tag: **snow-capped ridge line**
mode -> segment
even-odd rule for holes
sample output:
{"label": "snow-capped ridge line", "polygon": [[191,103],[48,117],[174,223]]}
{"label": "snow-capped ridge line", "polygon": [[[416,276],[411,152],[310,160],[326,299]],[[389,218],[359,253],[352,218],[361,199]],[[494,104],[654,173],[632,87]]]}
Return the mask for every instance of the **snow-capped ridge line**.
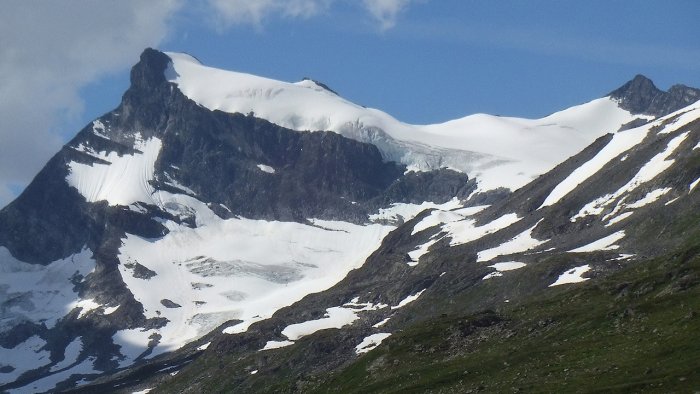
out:
{"label": "snow-capped ridge line", "polygon": [[[205,66],[189,55],[171,52],[165,52],[171,60],[165,72],[165,78],[176,86],[184,95],[207,109],[233,113],[253,114],[280,126],[298,131],[329,130],[358,141],[375,144],[385,160],[399,162],[416,171],[427,171],[445,167],[464,172],[478,179],[480,190],[488,190],[503,187],[513,190],[523,186],[590,144],[604,133],[611,132],[638,117],[619,107],[615,100],[605,97],[554,113],[541,119],[527,119],[477,114],[437,124],[419,125],[405,123],[382,111],[354,104],[312,80],[289,83],[244,73],[223,70]],[[532,149],[521,149],[527,145]]]}

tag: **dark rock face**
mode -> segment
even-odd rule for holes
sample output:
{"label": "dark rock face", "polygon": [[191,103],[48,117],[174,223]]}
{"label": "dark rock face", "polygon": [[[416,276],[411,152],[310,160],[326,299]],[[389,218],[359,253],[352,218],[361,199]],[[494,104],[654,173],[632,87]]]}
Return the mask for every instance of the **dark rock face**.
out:
{"label": "dark rock face", "polygon": [[700,90],[682,85],[674,85],[666,92],[657,88],[651,80],[642,75],[637,75],[633,79],[609,94],[610,97],[620,100],[620,106],[625,109],[635,114],[644,114],[656,116],[662,116],[687,106],[692,103],[700,99]]}

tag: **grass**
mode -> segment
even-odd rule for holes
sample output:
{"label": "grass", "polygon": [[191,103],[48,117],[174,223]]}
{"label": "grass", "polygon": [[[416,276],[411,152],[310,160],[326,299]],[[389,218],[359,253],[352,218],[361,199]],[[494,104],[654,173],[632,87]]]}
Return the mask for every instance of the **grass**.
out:
{"label": "grass", "polygon": [[700,388],[700,277],[700,255],[681,254],[673,258],[647,261],[597,282],[554,289],[526,303],[490,313],[497,322],[462,333],[459,328],[481,319],[485,315],[449,316],[420,324],[395,334],[379,347],[323,381],[314,391],[352,393],[375,392],[389,393],[422,392],[687,392]]}

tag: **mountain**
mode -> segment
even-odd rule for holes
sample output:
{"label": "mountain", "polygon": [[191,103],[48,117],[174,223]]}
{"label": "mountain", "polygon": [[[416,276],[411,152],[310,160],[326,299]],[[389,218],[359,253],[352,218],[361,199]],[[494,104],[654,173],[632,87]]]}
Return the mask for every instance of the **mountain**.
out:
{"label": "mountain", "polygon": [[[437,125],[407,125],[382,112],[350,103],[322,83],[307,79],[294,84],[206,67],[190,56],[147,49],[132,70],[131,84],[118,107],[87,125],[48,162],[24,192],[0,212],[0,306],[0,389],[12,392],[43,391],[126,392],[155,387],[166,392],[245,391],[324,391],[372,380],[380,392],[400,382],[407,389],[440,383],[449,391],[488,385],[455,377],[453,368],[431,368],[477,351],[480,356],[501,339],[531,344],[522,327],[535,327],[535,335],[550,327],[558,342],[576,337],[560,328],[578,318],[550,317],[552,305],[584,305],[581,293],[614,305],[610,293],[623,300],[631,294],[651,300],[681,300],[683,314],[696,306],[699,242],[697,185],[700,179],[700,104],[691,102],[695,89],[677,86],[663,93],[641,76],[602,98],[535,120],[475,115]],[[666,335],[658,338],[690,338],[698,320],[691,316]],[[688,385],[700,378],[687,370],[665,373],[663,366],[656,369]],[[658,315],[637,310],[627,301],[621,305],[648,320]],[[408,382],[394,366],[406,364],[406,372],[421,376]],[[425,351],[432,355],[427,366],[411,358]],[[592,308],[589,315],[604,322],[609,312]],[[690,361],[698,348],[689,341],[690,350],[680,360]],[[649,355],[662,352],[650,342]]]}

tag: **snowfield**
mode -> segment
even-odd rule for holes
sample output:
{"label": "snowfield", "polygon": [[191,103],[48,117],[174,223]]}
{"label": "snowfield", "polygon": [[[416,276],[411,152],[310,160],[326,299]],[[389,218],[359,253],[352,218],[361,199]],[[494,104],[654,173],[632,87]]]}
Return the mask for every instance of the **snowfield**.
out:
{"label": "snowfield", "polygon": [[[190,197],[159,192],[157,196],[164,205],[175,200],[196,212],[199,227],[191,228],[168,222],[170,233],[161,239],[146,239],[128,234],[120,250],[120,271],[125,282],[138,301],[143,304],[146,317],[165,317],[169,321],[166,326],[152,331],[161,336],[157,349],[148,357],[178,348],[209,332],[226,321],[234,320],[239,322],[223,330],[227,333],[243,332],[254,322],[268,318],[277,310],[293,303],[308,294],[325,290],[344,278],[349,271],[362,265],[367,257],[375,250],[392,227],[375,224],[363,226],[342,222],[313,220],[311,225],[289,222],[273,222],[237,218],[221,220],[202,203]],[[123,335],[120,340],[134,346],[146,349],[150,335]],[[147,278],[136,275],[139,264],[155,274]]]}

